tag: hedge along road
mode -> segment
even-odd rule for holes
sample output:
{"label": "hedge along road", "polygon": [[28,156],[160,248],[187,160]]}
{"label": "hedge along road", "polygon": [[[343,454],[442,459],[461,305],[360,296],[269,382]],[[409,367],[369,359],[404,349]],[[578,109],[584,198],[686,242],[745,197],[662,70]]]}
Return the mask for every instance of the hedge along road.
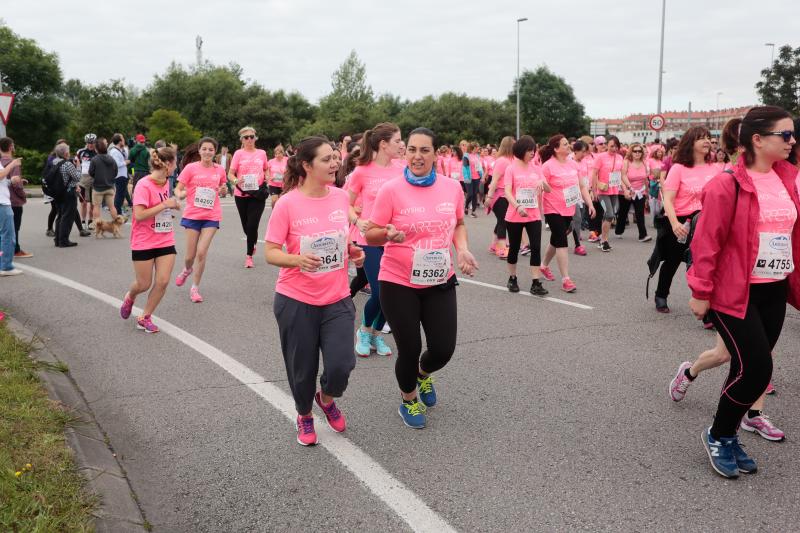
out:
{"label": "hedge along road", "polygon": [[[19,264],[62,276],[65,280],[33,273],[1,281],[0,304],[45,336],[67,362],[125,466],[149,521],[160,531],[312,529],[403,531],[411,529],[502,530],[520,528],[571,530],[582,527],[624,530],[729,527],[789,528],[799,518],[791,496],[799,490],[794,435],[799,435],[796,352],[800,337],[798,314],[792,310],[776,352],[775,384],[780,394],[768,401],[767,411],[789,436],[787,443],[769,443],[749,434],[742,439],[759,463],[759,474],[729,483],[710,472],[698,432],[710,422],[724,369],[708,372],[693,385],[682,404],[667,399],[667,385],[679,363],[711,345],[713,337],[688,315],[686,286],[678,275],[672,297],[673,315],[661,316],[643,299],[644,262],[651,248],[632,239],[616,241],[613,253],[569,258],[578,292],[567,296],[550,283],[551,296],[592,309],[516,295],[469,282],[459,286],[459,346],[451,364],[436,377],[441,403],[431,410],[427,429],[417,432],[404,427],[396,413],[398,398],[391,357],[359,360],[341,406],[350,423],[341,439],[325,430],[320,437],[325,446],[306,450],[295,443],[293,425],[284,414],[292,411],[271,306],[276,270],[259,262],[254,270],[241,269],[244,247],[238,222],[226,208],[223,228],[211,249],[201,304],[190,304],[186,288],[170,287],[157,315],[170,323],[159,335],[145,335],[121,320],[111,303],[122,296],[132,274],[126,240],[82,238],[74,249],[55,249],[43,231],[47,208],[33,199],[26,208],[20,241],[37,256]],[[482,266],[474,281],[501,287],[506,281],[505,264],[485,253],[493,223],[484,217],[468,221],[471,245]],[[530,282],[520,268],[520,285]]]}

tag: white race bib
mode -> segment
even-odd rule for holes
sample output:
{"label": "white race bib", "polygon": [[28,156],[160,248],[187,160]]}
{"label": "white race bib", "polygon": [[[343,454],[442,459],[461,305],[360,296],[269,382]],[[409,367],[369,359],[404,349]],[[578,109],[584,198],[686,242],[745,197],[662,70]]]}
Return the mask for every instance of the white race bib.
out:
{"label": "white race bib", "polygon": [[272,178],[272,181],[277,182],[283,182],[283,173],[275,173]]}
{"label": "white race bib", "polygon": [[253,191],[259,189],[258,182],[258,176],[255,174],[247,174],[242,177],[243,183],[241,189],[244,191]]}
{"label": "white race bib", "polygon": [[210,187],[199,187],[195,190],[194,203],[195,207],[206,209],[213,209],[216,198],[216,190]]}
{"label": "white race bib", "polygon": [[755,265],[752,271],[752,275],[761,278],[782,280],[790,274],[794,269],[792,258],[792,248],[791,235],[783,233],[767,233],[763,232],[759,234],[759,250]]}
{"label": "white race bib", "polygon": [[457,172],[452,172],[451,175],[452,179],[459,180],[461,179],[461,173]]}
{"label": "white race bib", "polygon": [[516,191],[516,199],[518,204],[523,207],[528,208],[538,208],[538,194],[537,189],[533,188],[521,188]]}
{"label": "white race bib", "polygon": [[81,174],[84,175],[89,175],[90,161],[91,160],[83,160],[81,163]]}
{"label": "white race bib", "polygon": [[347,242],[347,229],[339,231],[332,231],[316,237],[301,236],[300,245],[300,254],[306,254],[310,253],[318,256],[321,260],[321,265],[315,273],[324,273],[336,271],[344,268],[345,262],[345,255],[348,249]]}
{"label": "white race bib", "polygon": [[622,185],[621,176],[621,171],[614,171],[609,174],[609,180],[608,184],[610,188],[613,187],[618,187]]}
{"label": "white race bib", "polygon": [[414,284],[428,286],[440,285],[447,281],[451,265],[450,249],[444,248],[442,249],[414,249],[413,263],[411,271],[410,282]]}
{"label": "white race bib", "polygon": [[173,221],[171,209],[168,208],[155,215],[155,220],[153,228],[156,233],[169,233],[173,231]]}
{"label": "white race bib", "polygon": [[563,193],[567,208],[573,206],[579,203],[581,199],[580,189],[578,185],[574,185],[564,189]]}

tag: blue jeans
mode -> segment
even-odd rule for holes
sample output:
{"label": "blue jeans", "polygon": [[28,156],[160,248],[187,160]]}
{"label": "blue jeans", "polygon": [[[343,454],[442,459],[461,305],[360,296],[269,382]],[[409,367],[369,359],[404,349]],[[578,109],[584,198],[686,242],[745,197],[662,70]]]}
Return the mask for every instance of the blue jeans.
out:
{"label": "blue jeans", "polygon": [[3,204],[0,207],[0,250],[3,254],[0,257],[0,270],[6,271],[14,269],[13,262],[16,238],[15,240],[15,233],[14,218],[12,206]]}
{"label": "blue jeans", "polygon": [[118,214],[122,214],[123,201],[127,200],[129,206],[132,208],[132,203],[130,195],[127,188],[129,180],[127,177],[117,177],[115,180],[115,192],[114,205]]}
{"label": "blue jeans", "polygon": [[365,259],[363,267],[369,283],[371,291],[371,295],[364,308],[364,319],[363,324],[367,327],[371,327],[379,331],[383,328],[385,321],[381,308],[380,301],[380,286],[378,280],[381,259],[383,255],[384,250],[382,246],[363,246],[365,254]]}

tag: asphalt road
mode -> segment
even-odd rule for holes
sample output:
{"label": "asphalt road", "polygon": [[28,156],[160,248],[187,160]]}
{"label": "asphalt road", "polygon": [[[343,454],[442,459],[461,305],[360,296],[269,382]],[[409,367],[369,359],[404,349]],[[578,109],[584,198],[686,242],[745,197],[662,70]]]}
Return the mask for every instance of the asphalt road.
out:
{"label": "asphalt road", "polygon": [[[798,397],[800,315],[792,308],[776,351],[774,382],[779,394],[768,400],[767,411],[788,436],[784,443],[772,443],[747,433],[741,439],[760,467],[757,474],[726,482],[711,470],[700,440],[701,429],[710,424],[726,368],[707,372],[692,385],[684,402],[674,404],[666,391],[679,363],[710,347],[715,339],[688,313],[688,291],[680,269],[670,301],[674,313],[660,316],[644,297],[645,264],[652,245],[637,243],[631,231],[606,255],[590,245],[588,257],[569,256],[577,293],[563,294],[556,283],[545,283],[554,298],[590,306],[589,310],[464,282],[459,288],[459,343],[452,362],[436,376],[440,404],[429,412],[429,426],[421,432],[404,427],[397,414],[398,394],[393,372],[394,358],[359,359],[345,397],[339,403],[350,423],[344,439],[322,432],[331,447],[303,448],[296,443],[293,423],[258,391],[261,386],[288,391],[272,308],[276,270],[259,260],[254,270],[242,269],[245,245],[234,205],[227,199],[222,227],[212,246],[202,290],[205,303],[191,304],[186,287],[171,286],[156,315],[175,326],[174,334],[146,335],[119,318],[118,311],[97,295],[121,299],[133,276],[127,240],[77,238],[79,247],[58,250],[44,234],[47,207],[35,198],[26,205],[20,242],[36,257],[16,262],[62,276],[99,292],[93,295],[35,273],[0,280],[0,306],[34,329],[68,365],[121,459],[146,516],[156,531],[408,531],[433,516],[459,531],[549,530],[556,531],[794,530],[800,517],[796,502],[800,484]],[[483,216],[468,220],[471,247],[482,266],[474,280],[503,287],[506,281],[505,264],[486,252],[493,222]],[[183,330],[219,350],[269,383],[244,383],[194,347]],[[352,466],[360,464],[378,476],[370,482]],[[530,285],[527,270],[519,264],[522,291]],[[413,512],[414,501],[424,502],[431,514]],[[390,484],[400,482],[409,492],[397,496]],[[352,448],[366,455],[354,456],[341,452]],[[360,294],[356,302],[359,312],[365,300]]]}

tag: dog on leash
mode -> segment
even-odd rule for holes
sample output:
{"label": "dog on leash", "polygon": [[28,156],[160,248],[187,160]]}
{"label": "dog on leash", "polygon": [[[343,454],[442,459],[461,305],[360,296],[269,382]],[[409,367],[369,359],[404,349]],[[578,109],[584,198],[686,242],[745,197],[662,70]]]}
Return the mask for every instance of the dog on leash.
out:
{"label": "dog on leash", "polygon": [[97,217],[94,221],[95,238],[105,237],[104,233],[109,232],[113,234],[114,238],[122,238],[121,229],[126,221],[122,215],[118,215],[114,219],[107,221]]}

